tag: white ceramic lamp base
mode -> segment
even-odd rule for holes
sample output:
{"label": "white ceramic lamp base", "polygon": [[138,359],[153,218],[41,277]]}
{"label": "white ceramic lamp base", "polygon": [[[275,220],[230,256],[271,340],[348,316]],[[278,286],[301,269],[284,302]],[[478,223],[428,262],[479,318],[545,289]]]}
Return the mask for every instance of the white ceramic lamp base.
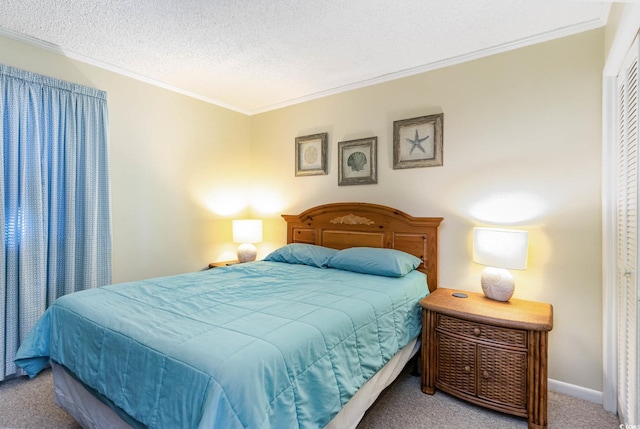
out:
{"label": "white ceramic lamp base", "polygon": [[508,301],[512,296],[514,292],[514,280],[512,274],[506,269],[490,267],[486,267],[483,271],[481,279],[482,288],[485,296],[491,299],[499,301]]}
{"label": "white ceramic lamp base", "polygon": [[256,247],[252,244],[246,243],[247,244],[242,244],[238,246],[237,253],[237,257],[239,262],[246,262],[255,261],[257,253]]}

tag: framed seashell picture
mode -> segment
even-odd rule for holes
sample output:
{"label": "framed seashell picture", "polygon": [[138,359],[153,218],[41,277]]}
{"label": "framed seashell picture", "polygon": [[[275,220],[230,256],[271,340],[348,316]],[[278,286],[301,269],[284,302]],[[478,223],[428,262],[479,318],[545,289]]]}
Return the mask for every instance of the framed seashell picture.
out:
{"label": "framed seashell picture", "polygon": [[320,133],[301,137],[296,137],[295,142],[295,157],[296,161],[295,168],[295,176],[328,175],[327,161],[328,133]]}
{"label": "framed seashell picture", "polygon": [[377,184],[377,137],[370,137],[368,138],[339,142],[338,145],[338,186],[350,185]]}

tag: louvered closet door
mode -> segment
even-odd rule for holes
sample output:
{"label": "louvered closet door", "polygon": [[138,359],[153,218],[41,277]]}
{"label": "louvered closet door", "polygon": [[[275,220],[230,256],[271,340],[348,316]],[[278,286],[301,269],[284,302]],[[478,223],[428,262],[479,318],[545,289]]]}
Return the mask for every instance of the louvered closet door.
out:
{"label": "louvered closet door", "polygon": [[618,242],[617,307],[618,321],[618,399],[619,415],[622,422],[629,424],[639,424],[640,376],[638,361],[640,354],[640,343],[639,339],[640,319],[638,315],[639,303],[639,293],[637,272],[639,267],[638,254],[638,220],[639,138],[640,114],[639,110],[638,65],[639,47],[637,36],[618,76],[618,187],[617,206]]}

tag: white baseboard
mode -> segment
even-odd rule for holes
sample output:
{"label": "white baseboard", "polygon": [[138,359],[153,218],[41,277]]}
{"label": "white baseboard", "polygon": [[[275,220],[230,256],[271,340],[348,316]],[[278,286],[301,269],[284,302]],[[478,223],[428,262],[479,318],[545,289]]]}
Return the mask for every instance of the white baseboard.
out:
{"label": "white baseboard", "polygon": [[549,390],[586,400],[598,404],[602,404],[603,398],[603,393],[599,391],[594,390],[556,380],[552,379],[548,379],[548,386]]}

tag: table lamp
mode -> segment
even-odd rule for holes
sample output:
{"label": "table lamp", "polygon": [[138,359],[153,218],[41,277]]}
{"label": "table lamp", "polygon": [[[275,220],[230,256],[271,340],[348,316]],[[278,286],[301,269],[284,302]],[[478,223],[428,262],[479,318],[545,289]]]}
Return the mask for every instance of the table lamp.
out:
{"label": "table lamp", "polygon": [[481,281],[482,288],[486,297],[499,301],[507,301],[512,297],[515,286],[513,276],[507,269],[525,269],[527,264],[528,244],[528,231],[493,228],[485,228],[475,227],[474,231],[473,250],[473,261],[479,264],[488,266],[483,270]]}
{"label": "table lamp", "polygon": [[262,241],[262,220],[251,220],[245,219],[243,220],[232,220],[233,241],[240,244],[237,250],[237,257],[239,262],[245,262],[254,261],[256,258],[257,250],[254,244]]}

